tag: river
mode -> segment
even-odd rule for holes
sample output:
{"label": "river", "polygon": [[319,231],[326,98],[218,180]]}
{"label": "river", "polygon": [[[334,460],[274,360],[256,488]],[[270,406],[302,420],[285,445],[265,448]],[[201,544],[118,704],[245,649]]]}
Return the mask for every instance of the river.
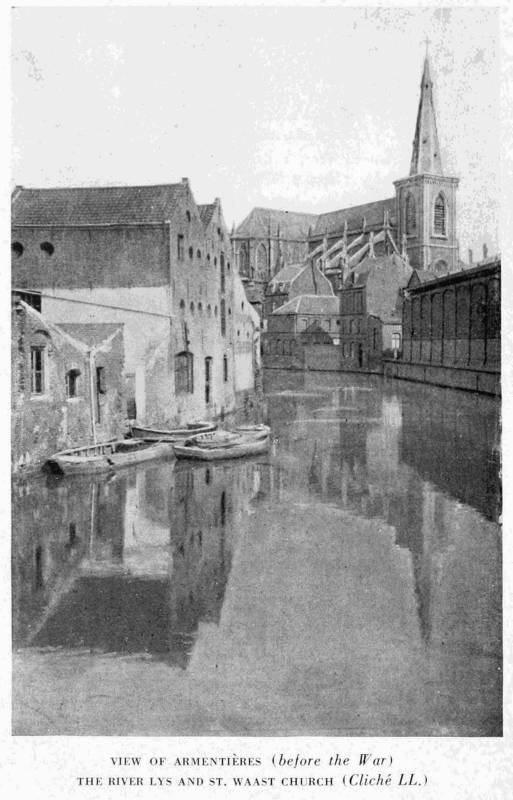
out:
{"label": "river", "polygon": [[273,442],[268,456],[210,464],[163,461],[119,471],[108,477],[62,478],[44,476],[13,486],[13,731],[18,734],[173,735],[498,736],[502,729],[501,572],[499,405],[494,398],[363,375],[269,371],[265,376],[265,398],[259,413],[272,427]]}

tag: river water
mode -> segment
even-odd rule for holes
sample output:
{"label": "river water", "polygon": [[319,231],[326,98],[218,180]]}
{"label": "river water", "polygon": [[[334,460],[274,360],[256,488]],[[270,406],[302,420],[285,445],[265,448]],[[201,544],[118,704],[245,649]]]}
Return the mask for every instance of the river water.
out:
{"label": "river water", "polygon": [[272,426],[273,443],[268,456],[210,464],[160,461],[97,478],[39,478],[13,487],[13,730],[18,734],[209,735],[500,735],[502,722],[501,589],[501,529],[499,523],[499,405],[493,398],[362,375],[270,371],[265,377],[265,400],[258,414]]}

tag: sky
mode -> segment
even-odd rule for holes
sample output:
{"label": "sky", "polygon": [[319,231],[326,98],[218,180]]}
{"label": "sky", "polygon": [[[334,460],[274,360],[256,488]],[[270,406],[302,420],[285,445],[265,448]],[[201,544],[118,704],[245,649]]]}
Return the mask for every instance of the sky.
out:
{"label": "sky", "polygon": [[499,28],[497,11],[492,8],[417,8],[109,7],[16,8],[12,12],[12,112],[13,128],[12,185],[59,186],[168,183],[187,176],[198,204],[221,198],[227,224],[239,223],[255,205],[318,213],[394,196],[393,181],[408,175],[425,45],[428,36],[444,174],[459,176],[458,222],[461,256],[466,259],[469,246],[478,257],[485,242],[492,253],[498,251],[499,162]]}

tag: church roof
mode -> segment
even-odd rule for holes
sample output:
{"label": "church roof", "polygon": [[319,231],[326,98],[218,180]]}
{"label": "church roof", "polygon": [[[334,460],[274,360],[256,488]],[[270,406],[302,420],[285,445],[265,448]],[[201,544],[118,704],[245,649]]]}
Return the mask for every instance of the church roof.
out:
{"label": "church roof", "polygon": [[390,223],[395,224],[395,217],[396,197],[325,213],[318,216],[313,231],[313,237],[338,232],[342,234],[346,220],[348,230],[361,230],[364,217],[368,228],[379,225],[383,225],[385,213],[388,211]]}
{"label": "church roof", "polygon": [[301,240],[307,238],[310,226],[314,226],[317,216],[313,214],[255,207],[236,229],[235,236],[264,238],[270,235],[277,236],[279,231],[280,237],[285,240]]}
{"label": "church roof", "polygon": [[169,219],[172,212],[178,203],[186,197],[187,183],[149,186],[84,187],[36,189],[18,187],[13,196],[12,217],[13,225],[64,225],[162,223]]}
{"label": "church roof", "polygon": [[281,268],[272,278],[269,283],[268,288],[271,292],[276,290],[277,284],[284,284],[289,285],[291,281],[299,275],[305,267],[304,263],[299,264],[288,264]]}
{"label": "church roof", "polygon": [[439,143],[436,122],[436,118],[433,95],[433,86],[428,55],[426,54],[421,82],[421,91],[417,117],[410,170],[410,175],[425,174],[443,175]]}
{"label": "church roof", "polygon": [[273,315],[282,315],[301,314],[324,315],[328,314],[333,315],[338,315],[340,308],[339,298],[333,295],[299,295],[286,303],[273,312]]}

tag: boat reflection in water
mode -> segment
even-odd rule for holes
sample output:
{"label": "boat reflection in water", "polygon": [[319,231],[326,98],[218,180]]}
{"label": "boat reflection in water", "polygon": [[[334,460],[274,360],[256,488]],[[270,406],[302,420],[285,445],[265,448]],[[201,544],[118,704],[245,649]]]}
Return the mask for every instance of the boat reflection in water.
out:
{"label": "boat reflection in water", "polygon": [[[255,459],[213,463],[166,462],[141,466],[105,479],[42,480],[14,488],[14,644],[28,657],[27,677],[14,678],[20,698],[37,683],[39,705],[47,692],[42,675],[52,674],[52,691],[64,699],[64,722],[36,725],[32,711],[19,719],[18,731],[187,734],[282,735],[501,735],[501,546],[498,448],[499,404],[492,398],[399,382],[388,385],[376,376],[274,373],[266,377],[267,415],[275,441],[270,452]],[[84,651],[85,674],[111,677],[120,705],[109,694],[100,706],[73,706],[65,657]],[[142,692],[158,694],[159,722],[142,716],[143,703],[103,654],[132,655],[128,669]],[[115,727],[121,708],[124,722]]]}

